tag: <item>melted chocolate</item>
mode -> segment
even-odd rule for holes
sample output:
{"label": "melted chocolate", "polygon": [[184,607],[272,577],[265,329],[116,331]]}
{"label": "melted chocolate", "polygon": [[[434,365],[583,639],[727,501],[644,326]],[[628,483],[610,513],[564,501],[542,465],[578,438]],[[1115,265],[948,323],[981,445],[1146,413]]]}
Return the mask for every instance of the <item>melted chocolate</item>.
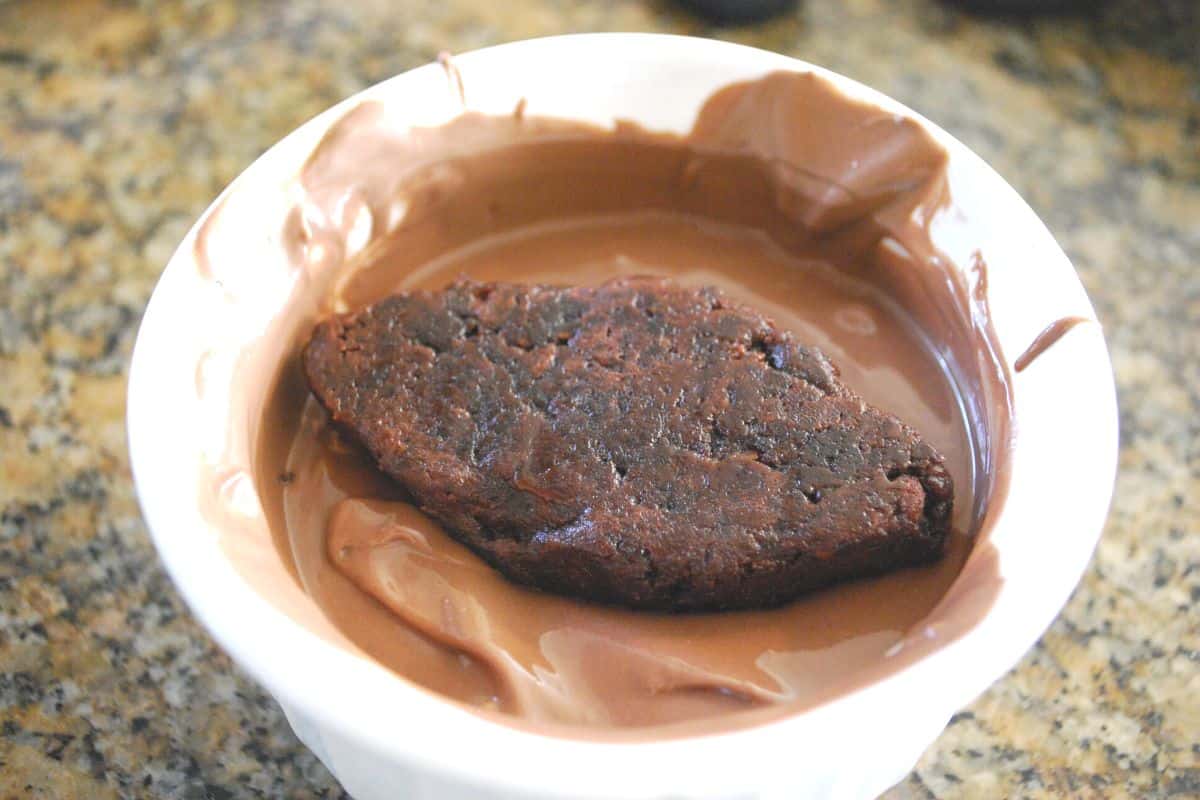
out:
{"label": "melted chocolate", "polygon": [[[283,246],[304,277],[262,341],[240,354],[235,381],[264,389],[240,393],[252,415],[247,431],[231,436],[225,464],[202,489],[231,540],[230,554],[256,586],[307,625],[378,660],[409,680],[508,721],[560,733],[635,727],[670,736],[759,721],[811,706],[893,671],[968,629],[986,612],[999,581],[985,531],[1005,492],[1009,428],[1008,380],[991,332],[982,282],[972,287],[934,247],[927,226],[947,204],[944,151],[915,122],[848,99],[813,75],[779,73],[721,90],[705,104],[689,136],[655,134],[626,123],[609,130],[517,113],[503,118],[466,113],[441,128],[394,131],[377,104],[359,105],[331,128],[298,177],[300,200],[284,224]],[[629,274],[667,275],[683,283],[715,285],[828,353],[842,368],[843,380],[868,401],[909,421],[944,454],[958,489],[953,535],[942,563],[823,591],[778,610],[680,617],[599,608],[510,585],[415,510],[363,457],[334,436],[298,374],[296,354],[317,315],[363,305],[403,287],[441,288],[460,274],[479,279],[586,285]],[[333,626],[298,608],[294,592],[264,578],[263,553],[246,557],[250,526],[230,524],[230,473],[241,479],[252,472],[264,522],[290,569]],[[258,443],[249,464],[239,464],[236,451],[247,440]],[[282,363],[268,394],[264,366]],[[220,225],[204,224],[200,236],[214,236]]]}
{"label": "melted chocolate", "polygon": [[1078,324],[1090,321],[1083,317],[1072,316],[1056,320],[1046,327],[1014,362],[1014,368],[1016,372],[1021,372],[1066,334]]}

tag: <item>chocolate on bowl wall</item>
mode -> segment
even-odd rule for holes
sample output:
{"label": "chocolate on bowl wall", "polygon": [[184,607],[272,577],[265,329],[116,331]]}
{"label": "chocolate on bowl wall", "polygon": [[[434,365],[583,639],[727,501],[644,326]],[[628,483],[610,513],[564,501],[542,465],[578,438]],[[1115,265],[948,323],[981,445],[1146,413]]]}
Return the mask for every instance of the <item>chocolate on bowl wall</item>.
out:
{"label": "chocolate on bowl wall", "polygon": [[[973,286],[934,248],[927,225],[947,204],[944,151],[913,121],[847,99],[814,75],[780,73],[728,87],[709,99],[688,136],[661,135],[624,123],[610,131],[563,120],[467,113],[441,127],[396,132],[376,104],[360,105],[331,128],[299,176],[303,194],[283,228],[285,244],[316,278],[300,284],[261,352],[247,355],[239,380],[255,383],[264,396],[253,476],[281,554],[342,637],[413,682],[513,723],[611,728],[676,723],[675,733],[746,724],[805,708],[907,664],[937,644],[911,634],[938,621],[943,644],[983,614],[999,580],[986,538],[990,516],[1004,499],[1009,438],[1008,377],[998,358],[987,314],[982,260]],[[957,490],[952,532],[940,563],[829,589],[774,610],[688,616],[656,615],[579,603],[512,585],[421,515],[360,451],[336,437],[299,374],[298,351],[318,318],[371,303],[399,289],[440,289],[457,279],[591,286],[631,274],[668,277],[685,286],[714,286],[827,354],[841,367],[844,382],[869,402],[906,420],[943,454]],[[227,499],[214,479],[208,511],[219,514]],[[343,257],[353,236],[370,242],[352,260]],[[947,593],[972,599],[945,613]]]}

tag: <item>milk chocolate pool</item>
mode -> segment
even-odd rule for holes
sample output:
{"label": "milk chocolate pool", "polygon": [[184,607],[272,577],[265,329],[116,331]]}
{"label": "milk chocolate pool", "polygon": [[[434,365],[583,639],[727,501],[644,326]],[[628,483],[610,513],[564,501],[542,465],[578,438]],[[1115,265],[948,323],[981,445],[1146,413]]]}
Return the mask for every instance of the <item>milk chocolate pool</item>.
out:
{"label": "milk chocolate pool", "polygon": [[[295,587],[263,579],[263,554],[245,547],[229,518],[238,492],[230,465],[215,464],[204,487],[207,514],[222,518],[232,559],[254,584],[314,630],[383,664],[408,680],[506,722],[567,735],[621,731],[634,735],[677,735],[750,724],[810,707],[894,671],[962,634],[986,612],[1000,582],[986,532],[1005,494],[1010,442],[1010,384],[987,315],[983,256],[965,272],[952,266],[930,240],[933,218],[950,210],[944,150],[914,121],[847,98],[819,77],[803,73],[774,73],[756,81],[728,86],[706,101],[688,136],[659,134],[625,122],[610,129],[526,115],[523,103],[503,118],[467,112],[438,128],[397,129],[377,102],[358,105],[330,128],[297,177],[293,210],[280,224],[280,244],[301,275],[284,310],[236,363],[234,395],[247,403],[253,457],[247,468],[279,556],[325,617],[297,612]],[[298,353],[316,319],[413,287],[441,289],[456,278],[554,284],[597,284],[623,275],[661,275],[689,285],[714,285],[825,351],[841,367],[843,380],[870,403],[904,418],[945,455],[957,489],[953,534],[942,562],[820,592],[776,610],[704,615],[657,615],[584,604],[512,585],[414,509],[359,451],[339,440],[299,374]],[[197,233],[196,261],[216,281],[226,267],[209,253],[223,210],[218,206]]]}

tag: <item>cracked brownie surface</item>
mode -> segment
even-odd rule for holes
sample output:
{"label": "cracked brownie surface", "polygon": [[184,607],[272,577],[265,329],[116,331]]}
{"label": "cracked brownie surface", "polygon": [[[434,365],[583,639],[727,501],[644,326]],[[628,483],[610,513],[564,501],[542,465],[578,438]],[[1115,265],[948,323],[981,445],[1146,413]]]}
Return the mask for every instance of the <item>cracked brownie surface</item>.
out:
{"label": "cracked brownie surface", "polygon": [[637,278],[590,288],[460,282],[440,292],[415,291],[395,294],[362,311],[333,317],[317,325],[302,357],[307,381],[336,424],[367,449],[382,471],[403,486],[424,511],[510,579],[550,592],[634,608],[670,611],[741,609],[778,605],[820,586],[934,560],[942,554],[949,523],[954,488],[941,456],[898,418],[869,406],[839,381],[836,367],[822,354],[711,288],[685,288],[659,279]]}

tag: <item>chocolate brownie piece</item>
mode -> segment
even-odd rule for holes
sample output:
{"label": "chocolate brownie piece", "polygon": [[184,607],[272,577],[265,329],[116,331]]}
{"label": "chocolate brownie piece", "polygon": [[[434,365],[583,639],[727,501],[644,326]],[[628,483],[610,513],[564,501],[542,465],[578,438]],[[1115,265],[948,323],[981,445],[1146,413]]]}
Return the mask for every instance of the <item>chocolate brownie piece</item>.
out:
{"label": "chocolate brownie piece", "polygon": [[684,288],[656,279],[626,279],[591,289],[463,282],[439,292],[398,293],[362,311],[334,317],[317,326],[302,358],[309,385],[337,424],[365,446],[381,468],[452,534],[511,579],[546,591],[636,608],[675,611],[742,609],[778,605],[816,587],[937,559],[943,550],[954,490],[941,456],[900,420],[867,404],[839,382],[837,370],[818,350],[799,344],[759,314],[731,303],[718,290]]}

